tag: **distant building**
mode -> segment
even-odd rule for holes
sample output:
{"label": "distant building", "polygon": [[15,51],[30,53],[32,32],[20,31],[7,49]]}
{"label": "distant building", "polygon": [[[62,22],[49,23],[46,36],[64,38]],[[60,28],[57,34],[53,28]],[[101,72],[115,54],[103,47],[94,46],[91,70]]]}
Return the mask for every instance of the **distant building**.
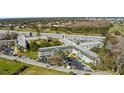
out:
{"label": "distant building", "polygon": [[41,33],[41,35],[40,33],[41,37],[48,37],[57,38],[61,39],[64,38],[74,41],[80,40],[85,41],[93,41],[91,42],[96,41],[102,41],[106,38],[105,37],[97,36],[89,36],[77,35],[73,35],[63,34],[59,34],[45,33]]}

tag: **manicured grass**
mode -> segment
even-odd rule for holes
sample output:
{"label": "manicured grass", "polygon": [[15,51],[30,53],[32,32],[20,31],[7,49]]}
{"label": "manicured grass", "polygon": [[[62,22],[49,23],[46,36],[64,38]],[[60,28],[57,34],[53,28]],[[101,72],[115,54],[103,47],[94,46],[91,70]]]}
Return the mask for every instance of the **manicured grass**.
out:
{"label": "manicured grass", "polygon": [[123,75],[124,75],[124,63],[121,67],[121,69],[120,74]]}
{"label": "manicured grass", "polygon": [[0,75],[8,75],[17,74],[26,68],[27,66],[24,64],[13,61],[8,60],[6,59],[0,58]]}
{"label": "manicured grass", "polygon": [[38,59],[38,52],[36,51],[30,51],[32,52],[27,52],[26,55],[26,57],[32,57],[34,59]]}
{"label": "manicured grass", "polygon": [[24,75],[69,75],[69,73],[62,72],[54,70],[52,70],[36,66],[26,64],[18,62],[13,61],[11,60],[0,58],[0,75],[13,75],[17,74]]}
{"label": "manicured grass", "polygon": [[35,66],[31,66],[26,69],[26,70],[19,74],[24,75],[69,75],[69,73],[62,72],[54,70],[43,68]]}

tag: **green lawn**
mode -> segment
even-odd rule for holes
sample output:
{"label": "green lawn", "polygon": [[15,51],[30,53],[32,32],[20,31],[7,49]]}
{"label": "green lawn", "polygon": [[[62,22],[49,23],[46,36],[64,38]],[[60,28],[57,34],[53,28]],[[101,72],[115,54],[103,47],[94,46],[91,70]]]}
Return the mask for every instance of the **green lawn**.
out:
{"label": "green lawn", "polygon": [[29,67],[24,71],[21,73],[19,74],[24,75],[69,75],[69,73],[62,72],[49,69],[39,67],[35,66],[31,66]]}
{"label": "green lawn", "polygon": [[36,51],[30,51],[32,52],[27,52],[26,55],[26,57],[32,57],[34,59],[38,59],[38,52]]}
{"label": "green lawn", "polygon": [[52,70],[36,66],[26,64],[18,62],[13,61],[11,60],[0,58],[0,75],[13,75],[17,74],[24,75],[69,75],[69,73],[62,72],[54,70]]}
{"label": "green lawn", "polygon": [[123,75],[124,75],[124,63],[121,67],[121,69],[120,74]]}
{"label": "green lawn", "polygon": [[17,62],[8,60],[6,59],[0,58],[0,74],[3,75],[8,75],[17,74],[27,67],[27,65]]}

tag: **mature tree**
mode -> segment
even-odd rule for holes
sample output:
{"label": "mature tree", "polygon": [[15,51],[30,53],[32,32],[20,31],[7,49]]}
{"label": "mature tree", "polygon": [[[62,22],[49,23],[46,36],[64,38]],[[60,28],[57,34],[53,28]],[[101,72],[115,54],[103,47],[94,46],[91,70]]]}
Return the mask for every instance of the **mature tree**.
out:
{"label": "mature tree", "polygon": [[17,39],[18,35],[17,33],[11,32],[13,33],[8,32],[4,34],[3,33],[2,39],[9,40],[13,39]]}
{"label": "mature tree", "polygon": [[9,27],[10,30],[14,30],[15,27],[12,25],[10,26]]}
{"label": "mature tree", "polygon": [[52,65],[53,64],[60,66],[63,64],[63,58],[59,55],[53,55],[49,57],[49,61]]}

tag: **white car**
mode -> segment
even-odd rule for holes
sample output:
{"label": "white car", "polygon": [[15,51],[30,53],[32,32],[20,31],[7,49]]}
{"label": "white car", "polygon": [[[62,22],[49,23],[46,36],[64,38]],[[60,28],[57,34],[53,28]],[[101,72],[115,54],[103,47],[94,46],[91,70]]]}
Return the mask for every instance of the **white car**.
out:
{"label": "white car", "polygon": [[71,68],[68,64],[67,69],[71,69]]}

